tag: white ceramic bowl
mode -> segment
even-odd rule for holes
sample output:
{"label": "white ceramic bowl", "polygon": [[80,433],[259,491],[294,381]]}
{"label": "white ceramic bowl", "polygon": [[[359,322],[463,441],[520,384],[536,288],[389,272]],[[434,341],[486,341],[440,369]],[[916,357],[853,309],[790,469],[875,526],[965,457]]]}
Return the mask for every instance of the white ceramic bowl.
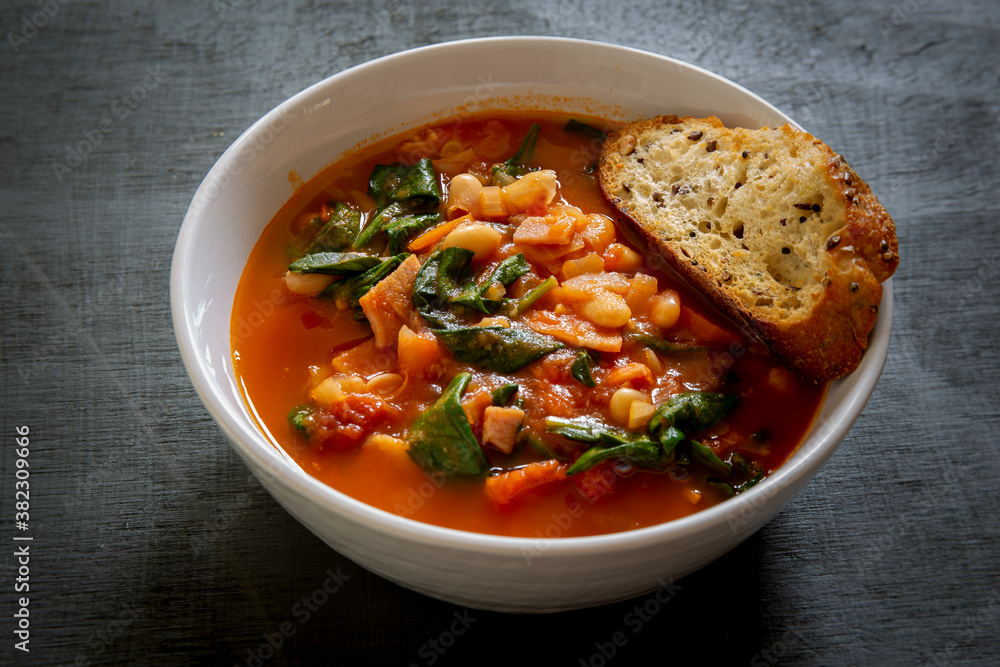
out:
{"label": "white ceramic bowl", "polygon": [[378,135],[392,134],[459,111],[473,112],[519,104],[630,120],[665,113],[719,116],[724,122],[752,127],[780,125],[790,119],[754,94],[704,70],[667,58],[617,46],[566,39],[515,37],[452,42],[392,55],[353,68],[314,85],[280,105],[247,130],[220,158],[198,189],[179,234],[172,263],[171,300],[174,325],[184,362],[199,396],[239,456],[277,501],[328,545],[368,569],[413,590],[461,605],[512,612],[546,612],[598,605],[644,594],[710,563],[755,532],[813,477],[834,451],[870,397],[886,358],[892,315],[891,282],[886,284],[880,315],[859,370],[833,384],[817,424],[795,455],[765,482],[720,505],[682,519],[645,529],[594,537],[521,539],[469,533],[420,523],[370,507],[327,486],[308,475],[259,431],[241,395],[231,360],[230,319],[236,285],[251,250],[266,224],[291,195],[290,171],[308,179],[335,158]]}

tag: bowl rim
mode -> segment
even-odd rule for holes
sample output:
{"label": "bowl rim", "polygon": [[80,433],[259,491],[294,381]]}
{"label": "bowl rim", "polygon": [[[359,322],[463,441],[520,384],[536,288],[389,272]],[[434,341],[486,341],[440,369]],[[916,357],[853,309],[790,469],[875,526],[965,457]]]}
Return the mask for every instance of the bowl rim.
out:
{"label": "bowl rim", "polygon": [[[357,523],[380,526],[380,533],[423,545],[522,556],[526,547],[543,538],[546,542],[544,557],[557,557],[580,553],[597,554],[632,550],[699,533],[756,504],[761,497],[792,491],[798,478],[810,479],[835,451],[874,390],[886,360],[892,320],[892,279],[883,283],[883,298],[876,326],[860,367],[852,375],[861,374],[856,388],[837,408],[826,424],[814,423],[809,435],[792,456],[761,483],[742,494],[694,514],[654,525],[620,532],[580,537],[516,537],[473,532],[426,523],[371,506],[330,486],[306,472],[285,453],[211,390],[210,365],[197,350],[196,315],[188,310],[184,279],[191,267],[195,233],[204,222],[195,203],[231,168],[239,153],[261,128],[295,109],[303,108],[313,96],[346,77],[390,65],[397,61],[434,52],[503,44],[507,46],[551,44],[601,50],[650,60],[702,77],[707,77],[750,98],[802,130],[795,121],[758,95],[718,74],[674,58],[611,43],[561,37],[531,36],[503,36],[455,40],[401,51],[361,63],[320,80],[280,103],[245,130],[213,165],[197,189],[179,231],[171,264],[170,299],[175,336],[185,368],[198,396],[237,454],[272,474],[261,484],[279,483],[321,506],[323,510]],[[808,453],[797,456],[819,426],[823,431]],[[225,304],[230,313],[233,304]]]}

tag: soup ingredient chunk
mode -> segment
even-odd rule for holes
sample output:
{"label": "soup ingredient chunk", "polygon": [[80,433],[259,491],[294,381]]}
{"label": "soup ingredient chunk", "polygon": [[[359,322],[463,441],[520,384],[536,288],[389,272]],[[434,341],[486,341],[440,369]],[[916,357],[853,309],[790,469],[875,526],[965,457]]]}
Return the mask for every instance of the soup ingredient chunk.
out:
{"label": "soup ingredient chunk", "polygon": [[418,417],[404,438],[410,445],[409,453],[411,458],[427,472],[446,476],[457,475],[484,476],[489,468],[486,459],[473,433],[460,399],[471,379],[471,373],[461,373],[452,380],[436,402]]}

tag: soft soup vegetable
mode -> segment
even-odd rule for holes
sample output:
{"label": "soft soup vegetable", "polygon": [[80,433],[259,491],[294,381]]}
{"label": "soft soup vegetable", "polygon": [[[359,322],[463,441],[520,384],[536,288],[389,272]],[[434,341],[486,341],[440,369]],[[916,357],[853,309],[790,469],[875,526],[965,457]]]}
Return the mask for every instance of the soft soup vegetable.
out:
{"label": "soft soup vegetable", "polygon": [[263,430],[310,474],[361,501],[416,520],[469,531],[521,536],[581,536],[639,528],[694,513],[753,486],[783,463],[803,439],[820,407],[826,388],[801,381],[715,313],[619,229],[593,178],[593,166],[608,123],[538,112],[447,122],[379,142],[331,165],[299,190],[266,228],[252,253],[237,290],[233,316],[233,355],[246,397]]}

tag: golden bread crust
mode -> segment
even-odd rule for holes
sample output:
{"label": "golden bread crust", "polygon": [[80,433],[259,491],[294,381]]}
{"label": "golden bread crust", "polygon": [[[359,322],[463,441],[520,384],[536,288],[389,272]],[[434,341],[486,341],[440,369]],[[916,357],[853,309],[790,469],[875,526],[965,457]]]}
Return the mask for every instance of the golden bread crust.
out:
{"label": "golden bread crust", "polygon": [[606,197],[673,269],[801,376],[820,382],[842,376],[858,367],[881,300],[881,283],[892,275],[899,261],[894,222],[866,185],[839,155],[811,135],[787,126],[776,129],[725,128],[719,119],[663,116],[626,125],[607,139],[599,161],[599,182]]}

